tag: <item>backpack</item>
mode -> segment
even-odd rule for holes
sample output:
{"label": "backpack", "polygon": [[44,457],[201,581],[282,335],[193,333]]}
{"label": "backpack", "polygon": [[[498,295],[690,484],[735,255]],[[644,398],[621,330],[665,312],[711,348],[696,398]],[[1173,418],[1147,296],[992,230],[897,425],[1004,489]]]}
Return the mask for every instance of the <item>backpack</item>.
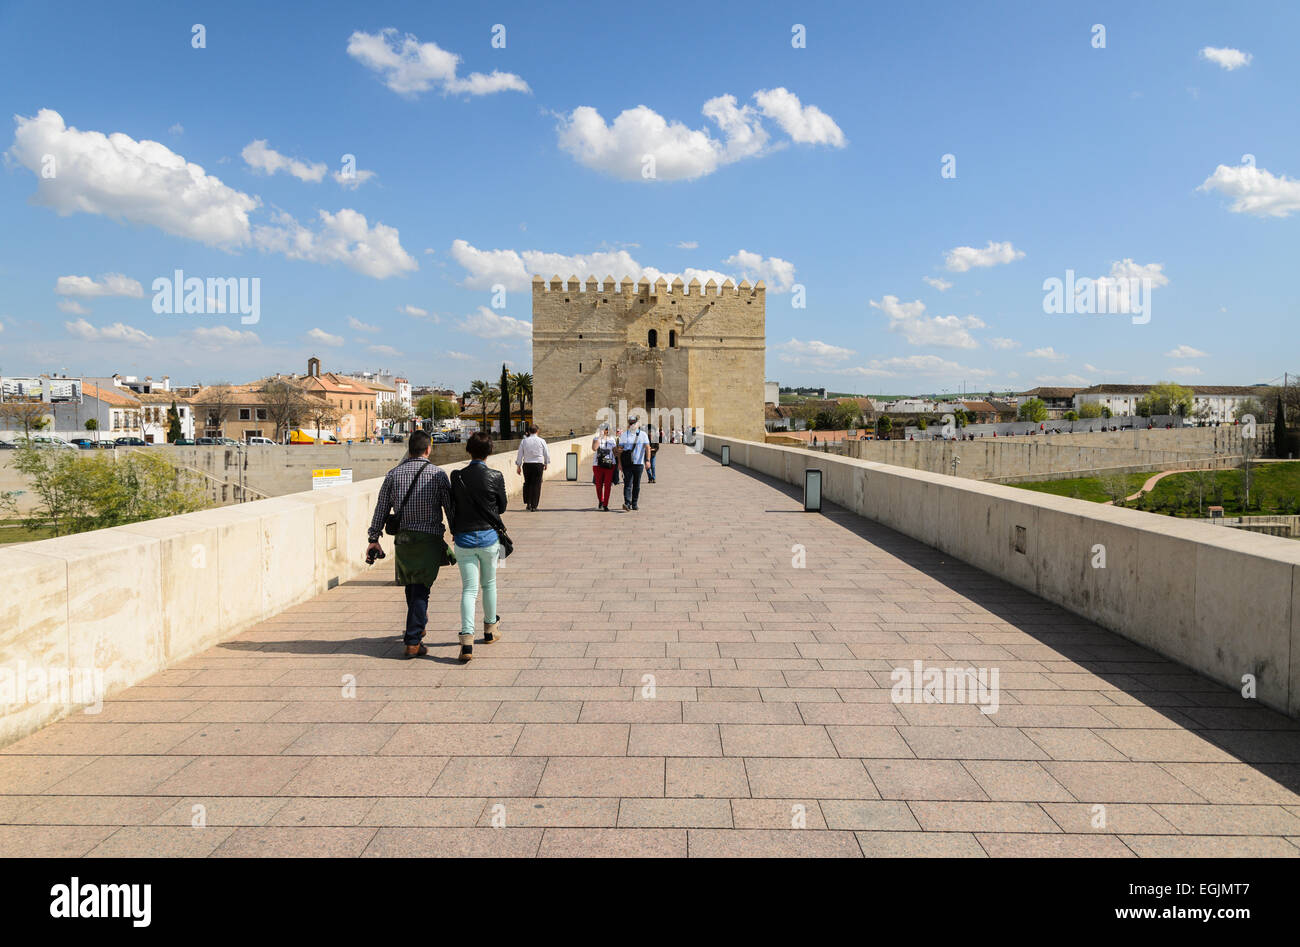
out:
{"label": "backpack", "polygon": [[597,466],[604,468],[611,468],[616,465],[613,448],[605,446],[598,447],[596,458]]}

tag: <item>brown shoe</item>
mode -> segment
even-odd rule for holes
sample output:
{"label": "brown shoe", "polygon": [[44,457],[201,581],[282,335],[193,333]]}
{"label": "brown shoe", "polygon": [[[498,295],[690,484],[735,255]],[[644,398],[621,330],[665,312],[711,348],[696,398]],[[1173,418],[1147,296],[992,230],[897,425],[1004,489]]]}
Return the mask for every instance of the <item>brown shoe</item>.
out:
{"label": "brown shoe", "polygon": [[407,659],[425,655],[428,653],[426,645],[420,644],[419,645],[407,646],[405,649],[405,656]]}
{"label": "brown shoe", "polygon": [[500,616],[498,615],[495,622],[491,623],[484,623],[484,639],[485,643],[493,643],[501,640],[500,626],[501,622]]}
{"label": "brown shoe", "polygon": [[461,634],[459,637],[461,648],[459,656],[459,660],[463,663],[469,662],[473,656],[473,634]]}

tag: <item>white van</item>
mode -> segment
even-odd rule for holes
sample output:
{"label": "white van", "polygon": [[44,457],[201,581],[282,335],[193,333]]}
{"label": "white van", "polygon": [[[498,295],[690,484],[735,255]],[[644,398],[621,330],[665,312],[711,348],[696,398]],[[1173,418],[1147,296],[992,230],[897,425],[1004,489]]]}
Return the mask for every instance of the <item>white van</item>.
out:
{"label": "white van", "polygon": [[277,442],[265,437],[250,437],[247,442],[250,445],[261,445],[278,446]]}

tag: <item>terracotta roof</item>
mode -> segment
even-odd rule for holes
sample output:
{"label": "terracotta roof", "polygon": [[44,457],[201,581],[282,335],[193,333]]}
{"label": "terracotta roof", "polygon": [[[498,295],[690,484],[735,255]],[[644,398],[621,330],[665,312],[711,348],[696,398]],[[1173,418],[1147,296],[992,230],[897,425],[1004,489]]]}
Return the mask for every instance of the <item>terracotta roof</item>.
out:
{"label": "terracotta roof", "polygon": [[104,388],[93,384],[83,383],[83,397],[91,397],[106,404],[124,407],[139,407],[141,402],[135,393],[124,394],[118,389]]}
{"label": "terracotta roof", "polygon": [[[1260,386],[1203,385],[1183,385],[1197,395],[1230,395],[1257,396],[1266,389]],[[1155,386],[1151,384],[1099,384],[1078,391],[1082,394],[1146,394]]]}

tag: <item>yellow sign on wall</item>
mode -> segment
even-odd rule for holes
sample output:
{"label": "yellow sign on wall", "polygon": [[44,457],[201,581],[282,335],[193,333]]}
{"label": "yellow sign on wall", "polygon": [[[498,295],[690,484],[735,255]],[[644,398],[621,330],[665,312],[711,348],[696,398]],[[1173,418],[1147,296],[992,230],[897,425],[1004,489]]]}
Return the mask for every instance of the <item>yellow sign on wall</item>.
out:
{"label": "yellow sign on wall", "polygon": [[326,488],[342,484],[352,484],[352,468],[326,468],[312,470],[312,486],[313,490]]}

